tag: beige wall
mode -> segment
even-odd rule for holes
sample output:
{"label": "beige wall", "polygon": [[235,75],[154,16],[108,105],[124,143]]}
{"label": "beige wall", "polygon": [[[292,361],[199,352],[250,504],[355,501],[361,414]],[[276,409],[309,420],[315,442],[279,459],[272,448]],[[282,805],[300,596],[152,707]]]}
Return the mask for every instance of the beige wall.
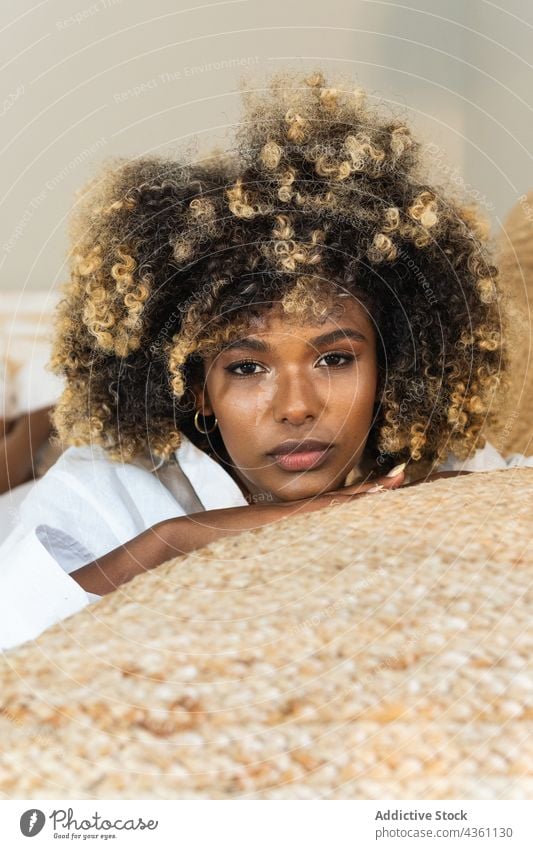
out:
{"label": "beige wall", "polygon": [[413,0],[403,8],[400,3],[357,0],[272,0],[196,3],[191,0],[115,0],[3,3],[0,14],[2,55],[0,247],[0,290],[52,288],[65,277],[66,221],[76,190],[103,158],[115,155],[178,151],[192,143],[193,156],[216,143],[230,144],[231,128],[239,117],[238,77],[266,73],[283,66],[347,71],[373,94],[385,97],[393,108],[404,109],[434,147],[436,167],[484,203],[494,222],[533,184],[531,157],[533,75],[528,61],[533,39],[533,9],[525,2],[507,0],[504,12],[480,0]]}

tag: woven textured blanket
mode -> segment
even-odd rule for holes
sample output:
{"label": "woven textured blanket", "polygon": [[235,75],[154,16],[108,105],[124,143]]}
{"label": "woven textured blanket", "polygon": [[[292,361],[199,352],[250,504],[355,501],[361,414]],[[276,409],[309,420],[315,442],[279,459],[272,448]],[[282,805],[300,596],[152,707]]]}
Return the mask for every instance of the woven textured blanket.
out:
{"label": "woven textured blanket", "polygon": [[524,799],[533,797],[533,636],[531,625],[533,562],[532,539],[533,469],[509,469],[450,478],[377,494],[241,534],[165,564],[49,630],[37,640],[1,656],[0,723],[0,793],[9,798],[494,799]]}

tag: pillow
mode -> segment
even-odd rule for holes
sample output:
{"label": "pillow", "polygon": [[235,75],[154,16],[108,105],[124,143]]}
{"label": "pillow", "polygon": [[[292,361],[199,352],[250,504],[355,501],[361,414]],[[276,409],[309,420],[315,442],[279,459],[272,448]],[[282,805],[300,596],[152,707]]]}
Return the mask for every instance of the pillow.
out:
{"label": "pillow", "polygon": [[517,468],[453,477],[365,497],[221,540],[139,577],[25,645],[3,654],[0,699],[0,735],[10,743],[0,771],[0,791],[7,798],[495,799],[530,799],[533,795],[533,633],[530,625],[533,579],[531,532],[533,469]]}

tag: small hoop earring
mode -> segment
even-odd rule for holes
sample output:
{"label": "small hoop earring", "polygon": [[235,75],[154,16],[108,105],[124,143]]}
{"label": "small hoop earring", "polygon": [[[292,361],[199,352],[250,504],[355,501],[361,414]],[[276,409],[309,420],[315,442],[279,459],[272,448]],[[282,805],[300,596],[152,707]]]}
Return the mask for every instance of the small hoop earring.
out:
{"label": "small hoop earring", "polygon": [[217,428],[218,421],[215,415],[215,420],[213,426],[210,430],[202,430],[198,424],[198,417],[200,413],[200,410],[197,410],[194,417],[194,424],[196,428],[199,432],[203,434],[207,434],[212,432]]}

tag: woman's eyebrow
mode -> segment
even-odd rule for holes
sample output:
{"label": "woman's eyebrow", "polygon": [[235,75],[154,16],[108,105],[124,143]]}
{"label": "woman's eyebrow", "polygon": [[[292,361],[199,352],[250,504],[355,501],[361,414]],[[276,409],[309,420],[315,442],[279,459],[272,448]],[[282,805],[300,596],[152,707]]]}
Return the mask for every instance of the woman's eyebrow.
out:
{"label": "woman's eyebrow", "polygon": [[[337,341],[347,338],[365,342],[367,341],[366,337],[359,331],[352,328],[339,328],[335,330],[318,336],[310,340],[311,344],[318,346],[324,344],[331,344]],[[250,337],[245,337],[234,341],[225,346],[224,351],[232,350],[236,348],[249,349],[262,352],[267,352],[271,350],[271,346],[267,343],[261,340]]]}
{"label": "woman's eyebrow", "polygon": [[250,349],[263,352],[266,352],[270,350],[270,346],[266,343],[260,340],[249,337],[239,339],[227,344],[221,353],[237,348]]}
{"label": "woman's eyebrow", "polygon": [[335,330],[321,335],[311,340],[312,344],[318,345],[325,344],[330,344],[345,338],[356,339],[354,340],[365,342],[367,341],[366,337],[359,331],[352,328],[339,328]]}

